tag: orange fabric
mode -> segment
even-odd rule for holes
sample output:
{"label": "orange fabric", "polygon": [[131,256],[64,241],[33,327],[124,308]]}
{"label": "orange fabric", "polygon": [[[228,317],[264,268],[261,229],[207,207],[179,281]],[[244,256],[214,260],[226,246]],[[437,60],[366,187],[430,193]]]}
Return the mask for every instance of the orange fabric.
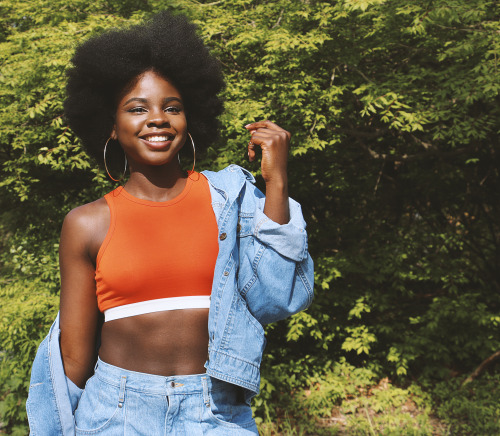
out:
{"label": "orange fabric", "polygon": [[210,295],[218,249],[218,229],[211,203],[211,197],[207,179],[201,174],[194,172],[189,176],[183,192],[172,200],[164,202],[155,202],[136,198],[130,195],[122,186],[105,195],[111,214],[110,227],[97,256],[96,278],[98,306],[101,312],[117,306],[161,298],[201,295]]}

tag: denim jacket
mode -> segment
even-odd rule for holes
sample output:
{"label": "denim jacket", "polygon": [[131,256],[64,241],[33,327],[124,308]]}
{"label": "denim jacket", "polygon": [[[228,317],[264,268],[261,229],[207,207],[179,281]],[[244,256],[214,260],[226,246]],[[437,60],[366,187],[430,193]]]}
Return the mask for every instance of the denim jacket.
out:
{"label": "denim jacket", "polygon": [[[209,336],[208,359],[204,366],[208,375],[245,388],[246,398],[250,398],[259,392],[261,360],[266,341],[264,335],[263,325],[285,318],[308,307],[313,297],[313,263],[307,251],[307,236],[300,206],[295,200],[289,199],[290,222],[281,226],[268,218],[263,212],[265,197],[253,184],[255,180],[249,172],[234,164],[219,172],[203,171],[209,182],[213,210],[217,220],[219,239],[219,251],[215,267],[208,324]],[[33,364],[27,410],[32,435],[74,435],[73,414],[82,391],[65,376],[60,352],[59,337],[59,314],[47,336],[40,345]]]}

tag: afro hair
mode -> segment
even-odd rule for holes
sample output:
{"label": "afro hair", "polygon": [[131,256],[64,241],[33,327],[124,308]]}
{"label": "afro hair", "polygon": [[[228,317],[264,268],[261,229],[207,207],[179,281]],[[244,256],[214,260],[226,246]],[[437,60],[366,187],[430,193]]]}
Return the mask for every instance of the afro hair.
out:
{"label": "afro hair", "polygon": [[223,109],[223,102],[218,95],[224,87],[224,82],[218,61],[211,55],[195,31],[195,26],[182,16],[175,16],[165,11],[153,17],[152,21],[126,29],[109,31],[89,39],[76,49],[68,74],[67,97],[64,105],[66,117],[71,128],[81,140],[88,154],[100,163],[105,142],[109,138],[114,122],[114,116],[119,98],[143,72],[151,70],[173,82],[181,94],[186,113],[189,131],[197,145],[197,149],[204,149],[217,137],[219,126],[218,117]]}

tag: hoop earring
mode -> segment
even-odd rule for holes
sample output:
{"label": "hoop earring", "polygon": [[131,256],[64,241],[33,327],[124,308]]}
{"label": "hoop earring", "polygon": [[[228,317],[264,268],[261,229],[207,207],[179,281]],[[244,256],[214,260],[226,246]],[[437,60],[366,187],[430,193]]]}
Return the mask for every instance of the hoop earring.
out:
{"label": "hoop earring", "polygon": [[116,179],[112,177],[107,166],[106,157],[107,146],[109,142],[112,138],[111,137],[106,141],[103,154],[104,160],[105,170],[106,168],[107,173],[110,178],[111,179],[116,182],[120,182],[124,179],[127,167],[127,159],[125,154],[125,160],[124,171],[121,178],[120,179]]}
{"label": "hoop earring", "polygon": [[196,160],[195,153],[196,153],[195,149],[195,145],[192,137],[188,131],[188,135],[191,141],[193,150],[193,166],[191,172],[194,172],[195,164]]}

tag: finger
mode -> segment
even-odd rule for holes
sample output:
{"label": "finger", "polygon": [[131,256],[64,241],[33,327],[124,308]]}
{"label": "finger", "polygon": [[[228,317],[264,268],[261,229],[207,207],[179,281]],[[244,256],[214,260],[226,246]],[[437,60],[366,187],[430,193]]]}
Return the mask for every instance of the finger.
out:
{"label": "finger", "polygon": [[281,134],[285,136],[285,131],[279,131],[268,129],[259,129],[251,133],[251,139],[259,137],[266,138],[271,138],[275,137],[279,138]]}
{"label": "finger", "polygon": [[290,132],[287,131],[278,126],[274,125],[278,128],[265,127],[261,127],[257,129],[251,129],[249,130],[251,135],[252,135],[252,139],[257,134],[268,134],[271,136],[276,135],[280,136],[282,140],[289,141],[291,140],[291,136]]}
{"label": "finger", "polygon": [[290,138],[286,131],[278,131],[264,130],[260,130],[252,134],[250,141],[257,145],[269,145],[273,143],[277,144],[288,144],[290,139]]}
{"label": "finger", "polygon": [[255,146],[260,146],[264,145],[271,144],[274,138],[272,135],[265,135],[255,134],[251,136],[250,142]]}
{"label": "finger", "polygon": [[264,121],[259,121],[254,123],[248,124],[244,127],[250,130],[255,130],[261,128],[268,128],[274,130],[283,130],[281,127],[274,123],[268,120],[262,120]]}
{"label": "finger", "polygon": [[250,162],[253,162],[255,159],[256,155],[255,148],[255,144],[251,141],[250,141],[247,148],[248,150],[248,157]]}

